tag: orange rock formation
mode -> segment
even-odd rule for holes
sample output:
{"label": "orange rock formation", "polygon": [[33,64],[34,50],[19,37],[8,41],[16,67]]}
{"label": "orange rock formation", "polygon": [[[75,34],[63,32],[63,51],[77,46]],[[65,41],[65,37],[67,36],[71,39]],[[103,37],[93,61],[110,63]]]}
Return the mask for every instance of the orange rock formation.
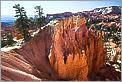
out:
{"label": "orange rock formation", "polygon": [[41,30],[32,38],[29,41],[22,45],[22,47],[18,49],[15,49],[9,52],[3,52],[1,56],[2,65],[2,69],[1,73],[2,77],[2,80],[91,80],[100,70],[100,69],[105,67],[105,57],[106,53],[104,48],[103,47],[102,39],[101,34],[95,34],[92,31],[88,30],[85,24],[85,18],[81,17],[72,17],[66,19],[58,20],[56,24],[54,25],[49,25],[44,28]]}
{"label": "orange rock formation", "polygon": [[[90,76],[93,76],[91,75],[96,73],[99,69],[105,65],[105,54],[106,54],[104,49],[103,46],[101,35],[99,36],[97,36],[93,33],[89,31],[85,25],[85,19],[81,17],[78,17],[74,18],[69,18],[65,20],[60,20],[60,22],[61,22],[57,28],[55,33],[54,35],[51,55],[50,59],[52,66],[58,74],[60,79],[65,80],[88,80]],[[68,20],[68,24],[67,22]]]}

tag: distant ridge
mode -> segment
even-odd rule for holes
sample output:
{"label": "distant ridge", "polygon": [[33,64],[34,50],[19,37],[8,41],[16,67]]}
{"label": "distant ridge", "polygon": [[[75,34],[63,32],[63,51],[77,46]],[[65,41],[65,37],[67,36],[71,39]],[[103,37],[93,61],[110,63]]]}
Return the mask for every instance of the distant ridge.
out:
{"label": "distant ridge", "polygon": [[121,6],[110,6],[106,7],[96,8],[90,11],[85,11],[73,13],[71,12],[67,12],[52,14],[47,14],[47,18],[51,19],[52,18],[61,19],[59,18],[64,18],[72,16],[78,16],[76,15],[86,16],[90,14],[90,13],[99,14],[104,14],[102,15],[111,14],[121,14]]}
{"label": "distant ridge", "polygon": [[96,8],[93,10],[91,11],[95,13],[108,14],[121,14],[121,6],[110,6],[108,7]]}
{"label": "distant ridge", "polygon": [[[86,11],[78,12],[74,13],[70,12],[59,13],[53,14],[47,14],[47,19],[49,19],[53,16],[55,18],[63,18],[75,15],[85,15],[83,14],[87,15],[88,14],[83,12],[87,12],[93,13],[106,14],[121,14],[121,6],[110,6],[106,7],[96,8],[90,11]],[[2,15],[1,18],[1,23],[6,26],[14,24],[14,21],[17,19],[12,15]],[[28,15],[28,17],[34,17],[34,15]]]}

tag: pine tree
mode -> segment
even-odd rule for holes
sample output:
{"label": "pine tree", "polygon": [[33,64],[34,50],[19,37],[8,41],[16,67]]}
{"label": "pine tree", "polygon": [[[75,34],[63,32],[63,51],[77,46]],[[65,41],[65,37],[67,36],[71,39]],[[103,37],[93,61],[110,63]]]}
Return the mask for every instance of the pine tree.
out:
{"label": "pine tree", "polygon": [[38,28],[40,28],[46,24],[46,19],[43,15],[44,13],[43,12],[43,8],[40,7],[42,6],[36,6],[35,9],[37,11],[34,11],[38,14],[36,16],[35,14],[36,20],[36,24]]}
{"label": "pine tree", "polygon": [[15,43],[13,39],[12,34],[9,32],[6,33],[7,45],[12,46],[13,44],[14,43]]}
{"label": "pine tree", "polygon": [[16,42],[13,40],[12,33],[10,31],[6,31],[2,37],[1,38],[1,47],[10,46],[11,46]]}
{"label": "pine tree", "polygon": [[24,7],[20,7],[20,6],[18,3],[17,5],[15,4],[16,5],[12,7],[15,8],[16,13],[15,17],[17,17],[17,19],[15,23],[15,26],[20,33],[24,36],[24,39],[25,41],[29,39],[29,35],[30,36],[28,31],[29,29],[29,22],[28,18],[26,14],[26,10],[25,12]]}
{"label": "pine tree", "polygon": [[86,25],[89,30],[90,27],[90,22],[87,18],[86,23]]}
{"label": "pine tree", "polygon": [[31,17],[29,19],[29,25],[30,29],[35,29],[35,19]]}
{"label": "pine tree", "polygon": [[43,8],[40,7],[42,6],[37,6],[35,7],[36,11],[34,11],[38,14],[35,16],[38,16],[38,18],[41,18],[44,13],[43,12]]}

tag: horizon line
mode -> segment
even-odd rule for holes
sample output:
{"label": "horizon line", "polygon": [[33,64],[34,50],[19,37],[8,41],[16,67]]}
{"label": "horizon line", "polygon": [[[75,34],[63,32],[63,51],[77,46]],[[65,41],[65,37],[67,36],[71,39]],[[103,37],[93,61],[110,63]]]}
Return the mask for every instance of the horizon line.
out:
{"label": "horizon line", "polygon": [[[121,7],[121,5],[109,5],[111,6],[107,6],[97,7],[90,10],[84,10],[75,12],[71,12],[72,13],[76,13],[80,12],[91,11],[97,8],[101,8],[108,7],[116,6]],[[53,14],[58,14],[68,12],[69,12],[71,11],[64,11],[66,12],[62,12],[50,13],[44,13],[43,11],[44,14],[42,15]],[[33,16],[37,14],[35,14],[25,14],[28,16]],[[1,16],[15,16],[13,15],[6,15],[8,14],[4,15],[1,14]]]}

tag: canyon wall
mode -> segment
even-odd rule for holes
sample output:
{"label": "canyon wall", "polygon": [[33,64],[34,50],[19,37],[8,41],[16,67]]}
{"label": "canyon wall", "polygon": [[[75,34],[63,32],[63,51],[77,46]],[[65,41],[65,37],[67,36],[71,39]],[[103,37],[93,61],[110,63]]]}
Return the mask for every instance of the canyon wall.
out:
{"label": "canyon wall", "polygon": [[102,39],[102,35],[100,33],[97,35],[96,35],[92,32],[88,30],[85,24],[86,24],[85,18],[81,17],[73,17],[63,20],[59,20],[60,23],[59,24],[57,27],[55,34],[54,33],[53,43],[50,55],[51,55],[50,60],[52,66],[58,74],[60,79],[63,80],[89,80],[91,76],[92,76],[102,67],[104,67],[105,63],[105,57],[106,53],[103,47]]}
{"label": "canyon wall", "polygon": [[64,19],[57,20],[56,23],[49,24],[42,29],[39,30],[29,41],[24,43],[19,49],[14,49],[8,52],[2,52],[1,54],[1,58],[2,68],[1,70],[2,80],[53,80],[94,80],[94,79],[100,70],[106,67],[105,63],[105,59],[106,51],[103,47],[102,34],[101,32],[95,33],[94,31],[87,29],[86,25],[86,21],[84,17],[76,16],[78,17],[71,17]]}
{"label": "canyon wall", "polygon": [[[39,33],[35,34],[33,38],[32,38],[27,42],[20,47],[22,48],[12,50],[11,52],[7,53],[3,53],[2,56],[2,60],[1,58],[2,63],[2,67],[7,65],[7,67],[9,67],[13,69],[16,68],[21,71],[23,71],[27,73],[32,74],[37,77],[43,79],[53,80],[57,80],[57,78],[56,74],[51,67],[50,63],[49,62],[48,56],[49,52],[49,49],[52,43],[51,40],[52,42],[51,33],[53,31],[49,30],[51,27],[46,28],[46,26],[44,29],[39,31]],[[14,79],[11,80],[19,80],[18,78],[14,77],[13,73],[12,71],[6,71],[12,73],[11,75],[8,72],[7,76],[4,70],[2,70],[2,74],[3,78],[5,76],[7,77],[12,76],[12,74]],[[16,55],[22,57],[22,59],[18,59],[18,57],[16,57]],[[29,67],[26,65],[27,63],[29,66]],[[31,72],[29,71],[30,69],[31,71]],[[26,77],[25,80],[27,80]],[[13,66],[10,66],[11,65]]]}

